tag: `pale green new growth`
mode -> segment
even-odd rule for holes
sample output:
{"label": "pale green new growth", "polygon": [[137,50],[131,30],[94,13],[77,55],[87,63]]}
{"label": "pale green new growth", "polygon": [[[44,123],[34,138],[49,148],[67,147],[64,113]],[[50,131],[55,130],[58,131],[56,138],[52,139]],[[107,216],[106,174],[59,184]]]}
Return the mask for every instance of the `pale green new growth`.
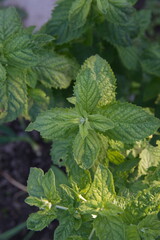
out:
{"label": "pale green new growth", "polygon": [[45,227],[49,225],[49,223],[55,219],[57,217],[56,212],[56,204],[60,202],[60,197],[56,189],[55,182],[55,177],[53,171],[50,169],[45,175],[44,173],[41,169],[35,168],[31,168],[30,174],[29,177],[27,184],[27,189],[30,196],[25,200],[29,205],[33,206],[37,206],[40,210],[37,212],[30,215],[27,221],[27,225],[29,229],[36,231],[40,231],[41,230]]}
{"label": "pale green new growth", "polygon": [[92,167],[96,160],[97,160],[100,149],[100,143],[99,139],[97,135],[94,131],[89,131],[87,136],[83,139],[80,134],[77,134],[73,144],[73,149],[74,157],[76,161],[82,168],[87,169]]}
{"label": "pale green new growth", "polygon": [[94,180],[90,189],[88,193],[87,194],[87,198],[97,201],[97,203],[101,205],[101,207],[104,206],[107,201],[109,201],[114,198],[116,193],[115,193],[113,177],[111,172],[110,172],[108,168],[107,168],[102,165],[99,165],[97,169],[94,178]]}
{"label": "pale green new growth", "polygon": [[144,174],[147,174],[147,172],[149,168],[155,166],[153,167],[157,167],[160,163],[160,141],[157,141],[158,146],[154,147],[153,146],[149,144],[144,148],[140,154],[140,161],[138,167],[138,175],[140,176]]}
{"label": "pale green new growth", "polygon": [[[92,109],[94,109],[96,105],[95,106],[94,101],[97,101],[99,106],[104,106],[110,103],[115,101],[115,97],[116,93],[115,94],[116,86],[116,80],[111,68],[109,64],[103,59],[97,55],[91,57],[85,61],[77,77],[77,80],[75,89],[75,93],[78,103],[79,101],[78,94],[80,94],[80,90],[78,91],[79,88],[84,88],[86,92],[82,92],[82,94],[80,95],[82,100],[87,95],[89,99],[89,94],[91,95],[89,100],[92,101]],[[85,79],[88,80],[88,83],[85,82]],[[88,87],[87,84],[91,84]],[[88,88],[90,88],[90,92],[89,90]],[[98,101],[98,97],[99,97],[99,101]],[[96,90],[94,89],[97,88]],[[86,101],[88,100],[87,98]]]}

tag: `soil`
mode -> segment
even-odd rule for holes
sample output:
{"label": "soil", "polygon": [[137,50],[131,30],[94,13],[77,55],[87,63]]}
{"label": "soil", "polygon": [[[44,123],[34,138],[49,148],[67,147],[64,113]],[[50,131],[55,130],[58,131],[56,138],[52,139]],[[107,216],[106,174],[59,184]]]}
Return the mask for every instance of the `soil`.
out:
{"label": "soil", "polygon": [[[25,142],[14,142],[0,145],[0,234],[12,228],[25,221],[30,213],[33,212],[33,208],[32,208],[25,203],[24,200],[27,196],[27,193],[19,189],[10,183],[3,175],[7,173],[8,175],[20,183],[26,186],[28,176],[30,167],[37,167],[42,168],[45,172],[49,169],[51,165],[51,161],[49,153],[50,149],[50,143],[43,142],[40,136],[37,132],[30,133],[30,135],[35,142],[39,145],[39,149],[38,153],[34,151],[31,145]],[[53,232],[58,223],[55,221],[47,228],[43,231],[35,233],[30,240],[48,240],[53,239]],[[17,136],[23,135],[24,131],[20,125],[19,121],[15,121],[7,125],[13,129]],[[26,235],[28,231],[25,229],[19,234],[11,240],[23,239]]]}

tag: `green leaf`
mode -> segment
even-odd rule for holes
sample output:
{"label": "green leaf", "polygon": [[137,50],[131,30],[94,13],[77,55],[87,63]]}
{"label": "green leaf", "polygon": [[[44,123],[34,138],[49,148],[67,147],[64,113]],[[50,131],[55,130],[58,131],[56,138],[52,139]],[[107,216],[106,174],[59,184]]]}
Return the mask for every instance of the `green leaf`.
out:
{"label": "green leaf", "polygon": [[31,168],[30,171],[29,177],[27,183],[27,190],[29,194],[30,195],[34,197],[40,198],[42,198],[40,197],[45,198],[44,190],[42,186],[42,182],[44,175],[43,171],[41,169],[35,168]]}
{"label": "green leaf", "polygon": [[[49,21],[44,30],[45,30],[45,32],[49,34],[57,37],[57,42],[58,44],[62,44],[78,38],[82,35],[85,30],[85,27],[83,26],[79,28],[74,29],[75,22],[72,24],[70,24],[69,18],[71,7],[72,9],[72,3],[74,8],[75,0],[66,0],[68,1],[62,0],[62,1],[58,3],[58,4],[54,9],[53,11],[51,20]],[[80,16],[81,13],[77,14]],[[85,14],[86,14],[88,10],[87,10]]]}
{"label": "green leaf", "polygon": [[151,74],[155,76],[158,76],[159,78],[160,74],[160,45],[156,44],[152,45],[150,45],[146,51],[145,51],[143,55],[143,59],[141,61],[142,67],[145,72],[149,74]]}
{"label": "green leaf", "polygon": [[34,43],[35,41],[36,45],[39,45],[39,47],[42,47],[51,42],[54,40],[54,37],[53,37],[49,35],[40,33],[37,33],[33,35]]}
{"label": "green leaf", "polygon": [[[29,176],[27,183],[27,190],[30,196],[42,199],[47,199],[47,201],[53,204],[54,204],[60,201],[60,198],[56,189],[55,180],[55,176],[51,168],[47,173],[44,174],[42,170],[37,168],[31,168]],[[36,198],[32,199],[35,200],[35,199]]]}
{"label": "green leaf", "polygon": [[77,30],[85,25],[87,18],[87,17],[89,13],[92,1],[93,0],[87,0],[89,1],[83,0],[75,0],[71,6],[71,8],[69,12],[69,16],[68,17],[70,26],[72,26],[72,30],[74,31]]}
{"label": "green leaf", "polygon": [[5,51],[5,56],[7,59],[8,64],[12,66],[16,66],[18,68],[25,68],[36,65],[38,61],[38,59],[37,55],[33,53],[31,43],[32,40],[30,36],[29,35],[21,34],[17,34],[12,38],[8,39],[4,45]]}
{"label": "green leaf", "polygon": [[32,206],[36,206],[40,208],[43,206],[43,202],[42,199],[36,197],[30,196],[26,198],[25,201],[28,205]]}
{"label": "green leaf", "polygon": [[76,191],[75,191],[70,187],[64,184],[61,184],[60,186],[66,193],[70,199],[74,202],[78,197],[78,195]]}
{"label": "green leaf", "polygon": [[[88,108],[92,112],[98,102],[98,106],[102,106],[106,105],[115,100],[116,79],[109,64],[103,59],[97,55],[96,55],[87,59],[83,65],[78,75],[75,90],[76,100],[81,102],[83,109],[84,107],[87,112]],[[100,98],[98,101],[99,95],[100,93]],[[86,82],[88,79],[88,83]],[[89,101],[88,105],[87,101]]]}
{"label": "green leaf", "polygon": [[113,129],[107,131],[106,134],[111,138],[128,143],[135,142],[135,141],[143,139],[152,134],[160,127],[160,121],[151,114],[145,111],[140,107],[133,105],[129,103],[124,103],[118,102],[102,109],[99,113],[103,114],[114,122],[115,126]]}
{"label": "green leaf", "polygon": [[86,122],[80,124],[79,127],[79,132],[83,140],[84,139],[85,139],[88,134],[88,130],[91,129],[90,125],[88,121],[88,120],[87,118]]}
{"label": "green leaf", "polygon": [[26,69],[26,83],[29,87],[34,88],[35,88],[38,80],[38,76],[36,72],[30,67]]}
{"label": "green leaf", "polygon": [[110,162],[115,163],[113,164],[118,165],[124,162],[125,158],[125,156],[121,153],[119,151],[108,149],[107,154],[107,156]]}
{"label": "green leaf", "polygon": [[59,187],[60,184],[64,184],[69,185],[68,178],[65,172],[59,168],[55,166],[51,166],[52,171],[53,170],[55,177],[56,182],[56,186]]}
{"label": "green leaf", "polygon": [[39,55],[39,61],[37,65],[33,68],[32,68],[37,74],[39,81],[41,81],[46,87],[51,88],[51,87],[58,88],[67,88],[70,84],[71,80],[75,79],[75,75],[77,72],[78,66],[76,62],[66,57],[59,55],[55,53],[52,53],[48,51],[42,51]]}
{"label": "green leaf", "polygon": [[5,94],[6,90],[5,81],[6,83],[6,70],[2,65],[1,63],[0,65],[0,100],[1,98],[0,107],[0,120],[4,117],[6,116],[7,112],[6,113],[7,108],[6,103],[7,99],[7,95]]}
{"label": "green leaf", "polygon": [[138,230],[137,226],[135,225],[129,225],[131,226],[126,226],[126,240],[131,240],[129,239],[136,240],[141,240]]}
{"label": "green leaf", "polygon": [[97,5],[99,9],[102,13],[106,15],[107,20],[117,24],[123,24],[129,21],[130,16],[133,11],[132,7],[131,6],[128,2],[127,0],[97,0]]}
{"label": "green leaf", "polygon": [[4,75],[5,77],[5,69],[1,67],[2,76],[3,80],[1,80],[0,85],[1,86],[0,91],[0,96],[1,100],[0,107],[1,108],[0,113],[1,113],[0,118],[0,123],[2,123],[5,121],[11,121],[15,119],[20,115],[23,114],[24,110],[27,106],[27,92],[25,78],[25,74],[16,69],[11,67],[7,67],[6,70],[7,74],[5,79]]}
{"label": "green leaf", "polygon": [[134,47],[135,46],[126,47],[118,46],[117,48],[119,56],[124,66],[129,70],[138,71],[139,67],[139,55],[138,48]]}
{"label": "green leaf", "polygon": [[104,30],[100,30],[103,31],[105,31],[104,32],[103,36],[105,40],[106,40],[111,44],[116,47],[117,46],[128,47],[132,45],[132,40],[130,35],[131,35],[130,29],[129,26],[125,26],[112,23],[106,23],[105,21],[104,25],[102,25]]}
{"label": "green leaf", "polygon": [[101,240],[124,240],[125,238],[125,229],[124,225],[120,216],[108,215],[104,216],[99,216],[95,219],[93,224],[96,232],[96,234],[99,238]]}
{"label": "green leaf", "polygon": [[40,231],[46,227],[55,219],[56,219],[57,216],[53,213],[48,213],[45,211],[39,211],[36,213],[32,213],[27,220],[27,228],[34,231]]}
{"label": "green leaf", "polygon": [[89,68],[84,70],[85,71],[81,70],[76,79],[76,85],[74,91],[76,98],[76,103],[80,104],[83,109],[87,112],[91,112],[94,110],[100,99],[100,95],[98,87],[98,83],[92,79],[92,73]]}
{"label": "green leaf", "polygon": [[[160,194],[159,186],[154,188],[155,187],[150,187],[150,188],[146,186],[145,188],[147,188],[141,191],[138,189],[137,195],[133,198],[135,199],[130,199],[130,201],[128,201],[125,211],[129,216],[131,216],[132,221],[130,221],[130,223],[135,224],[143,219],[144,217],[153,215],[154,212],[157,216],[157,214],[159,210],[159,198]],[[152,224],[152,221],[148,221],[148,224]],[[147,219],[146,222],[147,224]]]}
{"label": "green leaf", "polygon": [[39,113],[40,113],[48,109],[49,105],[49,100],[50,100],[48,96],[47,96],[45,92],[40,89],[36,89],[38,88],[34,89],[30,89],[29,92],[28,96],[29,98],[29,116],[30,116],[32,121],[34,121]]}
{"label": "green leaf", "polygon": [[91,185],[91,176],[89,170],[85,170],[81,168],[77,165],[75,167],[71,168],[70,172],[69,173],[70,182],[71,182],[74,187],[75,185],[77,190],[78,188],[78,191],[82,194],[86,194],[88,191]]}
{"label": "green leaf", "polygon": [[47,211],[49,211],[51,209],[52,205],[48,200],[40,198],[30,196],[26,198],[25,201],[25,202],[31,206],[35,206],[42,210]]}
{"label": "green leaf", "polygon": [[151,23],[151,16],[152,18],[151,10],[149,9],[141,9],[141,11],[137,11],[136,14],[136,19],[140,27],[140,33],[141,35],[145,33],[145,32],[148,28],[150,23]]}
{"label": "green leaf", "polygon": [[153,215],[149,215],[142,220],[138,225],[138,228],[141,238],[147,240],[154,240],[158,237],[160,236],[160,222],[158,218],[157,219],[157,215],[151,214]]}
{"label": "green leaf", "polygon": [[32,206],[36,206],[40,208],[40,211],[37,212],[30,215],[27,221],[27,227],[32,230],[37,231],[39,231],[48,226],[50,222],[54,220],[57,217],[55,212],[55,208],[54,204],[58,203],[60,201],[60,197],[56,189],[55,181],[55,177],[53,171],[50,169],[46,174],[40,169],[35,168],[31,168],[30,173],[27,184],[27,189],[30,196],[26,199],[26,203],[27,203]]}
{"label": "green leaf", "polygon": [[71,129],[75,130],[78,128],[78,124],[80,120],[80,119],[75,110],[73,109],[68,109],[58,108],[54,108],[56,109],[49,110],[44,113],[41,113],[37,118],[35,122],[30,124],[27,128],[26,130],[29,131],[36,130],[40,132],[42,136],[42,137],[53,140],[54,139],[58,139],[62,137],[64,138],[64,134],[65,136]]}
{"label": "green leaf", "polygon": [[96,133],[92,131],[89,131],[88,134],[85,139],[82,138],[80,134],[81,133],[78,133],[74,141],[73,146],[73,151],[74,157],[77,163],[81,167],[85,169],[91,168],[96,160],[97,160],[100,148],[100,144],[99,139]]}
{"label": "green leaf", "polygon": [[62,160],[66,161],[68,154],[68,153],[70,150],[71,144],[69,139],[66,140],[54,141],[51,148],[51,152],[50,152],[53,163],[59,166],[63,165],[63,162],[61,162]]}
{"label": "green leaf", "polygon": [[114,128],[114,124],[111,120],[104,116],[99,114],[92,114],[94,115],[89,115],[88,118],[91,128],[95,129],[101,132],[104,132],[108,130],[109,129],[110,129]]}
{"label": "green leaf", "polygon": [[74,218],[70,216],[67,216],[63,218],[60,222],[60,224],[56,229],[54,233],[54,240],[64,240],[68,239],[68,238],[72,233],[72,232],[74,229]]}
{"label": "green leaf", "polygon": [[12,7],[4,9],[2,9],[0,11],[0,23],[1,21],[0,30],[0,43],[5,41],[6,39],[10,37],[14,34],[18,32],[22,27],[21,21],[19,15],[17,13],[16,9]]}
{"label": "green leaf", "polygon": [[157,141],[158,146],[154,147],[151,145],[147,145],[145,149],[144,148],[140,154],[140,161],[138,165],[138,175],[140,176],[144,174],[147,174],[147,170],[151,167],[153,166],[157,167],[160,163],[160,141]]}
{"label": "green leaf", "polygon": [[60,201],[60,198],[56,189],[55,178],[55,176],[51,168],[44,176],[42,180],[42,184],[41,182],[44,192],[44,194],[48,201],[52,203],[53,204],[54,204]]}
{"label": "green leaf", "polygon": [[109,169],[103,166],[104,165],[99,165],[94,176],[94,180],[88,193],[87,194],[87,199],[91,199],[96,201],[99,205],[104,204],[111,199],[112,195],[114,198],[115,194],[114,183],[112,174]]}

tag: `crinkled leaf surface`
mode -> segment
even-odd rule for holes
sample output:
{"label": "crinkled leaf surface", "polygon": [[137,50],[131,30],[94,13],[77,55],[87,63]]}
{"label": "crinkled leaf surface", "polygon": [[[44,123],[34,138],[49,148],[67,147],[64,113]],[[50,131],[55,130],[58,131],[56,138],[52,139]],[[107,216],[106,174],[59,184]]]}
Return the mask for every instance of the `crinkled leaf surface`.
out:
{"label": "crinkled leaf surface", "polygon": [[44,174],[42,170],[37,168],[31,168],[30,171],[29,177],[27,183],[27,190],[29,194],[30,195],[38,198],[43,197],[44,197],[44,191],[42,185],[42,180],[44,176]]}
{"label": "crinkled leaf surface", "polygon": [[[99,106],[103,106],[108,104],[115,100],[116,79],[109,64],[103,59],[100,56],[96,55],[87,59],[82,66],[82,67],[78,75],[76,83],[78,87],[77,86],[77,90],[75,86],[75,95],[78,95],[78,101],[80,98],[81,102],[83,96],[85,103],[88,99],[89,102],[88,104],[92,109],[90,110],[93,110],[97,103],[97,101]],[[100,98],[98,102],[98,99],[100,93]],[[86,90],[89,90],[88,95]],[[87,100],[85,96],[89,97],[88,98]],[[88,77],[88,83],[86,82]],[[95,94],[96,92],[97,96],[96,98]],[[90,105],[93,104],[93,107]],[[97,85],[97,89],[96,91],[96,87]],[[95,80],[95,83],[91,83],[94,82]],[[91,88],[90,90],[88,89]]]}
{"label": "crinkled leaf surface", "polygon": [[115,196],[115,194],[114,183],[112,174],[109,169],[103,166],[104,165],[99,165],[94,176],[94,180],[88,193],[87,194],[87,199],[97,200],[95,201],[99,204],[104,204],[105,202],[110,200],[111,196]]}
{"label": "crinkled leaf surface", "polygon": [[103,114],[114,122],[115,126],[113,129],[107,131],[106,134],[110,137],[116,140],[117,140],[130,143],[130,142],[134,142],[138,140],[144,139],[145,137],[149,136],[155,132],[160,126],[160,121],[151,114],[146,112],[140,107],[133,105],[129,103],[122,103],[118,102],[114,104],[113,104],[103,109],[102,108],[101,114]]}
{"label": "crinkled leaf surface", "polygon": [[160,236],[160,221],[157,216],[158,215],[151,214],[146,217],[138,224],[138,228],[141,238],[145,240],[153,240]]}
{"label": "crinkled leaf surface", "polygon": [[104,116],[99,114],[92,114],[94,115],[89,115],[88,117],[91,128],[92,128],[101,132],[104,132],[108,130],[109,129],[110,129],[114,128],[114,124],[111,120]]}
{"label": "crinkled leaf surface", "polygon": [[111,44],[115,46],[117,46],[128,47],[132,45],[132,40],[131,35],[130,26],[125,26],[107,22],[106,22],[102,25],[103,27],[104,28],[100,31],[104,31],[103,35],[104,39],[108,41]]}
{"label": "crinkled leaf surface", "polygon": [[114,23],[123,24],[127,22],[128,21],[131,14],[133,10],[131,6],[127,0],[97,0],[97,5],[99,9],[102,13],[106,15],[107,20],[112,22]]}
{"label": "crinkled leaf surface", "polygon": [[81,70],[76,79],[76,85],[74,91],[76,98],[76,103],[80,104],[83,109],[88,112],[92,112],[98,103],[100,99],[100,92],[98,88],[98,82],[94,81],[93,79],[92,72],[88,68],[83,71],[84,70]]}
{"label": "crinkled leaf surface", "polygon": [[72,31],[76,30],[84,26],[86,22],[88,14],[89,14],[90,9],[92,1],[93,0],[87,0],[89,1],[83,0],[75,0],[71,6],[71,8],[69,12],[69,23],[72,28]]}
{"label": "crinkled leaf surface", "polygon": [[155,166],[155,167],[159,165],[160,163],[160,141],[158,141],[158,146],[154,147],[151,145],[147,145],[145,149],[144,148],[140,154],[140,161],[138,165],[138,175],[140,176],[144,174],[147,174],[147,171],[150,167]]}
{"label": "crinkled leaf surface", "polygon": [[37,118],[35,122],[30,124],[27,128],[27,132],[28,131],[36,130],[41,132],[42,137],[53,140],[53,139],[57,139],[63,137],[71,129],[78,129],[79,117],[74,109],[68,109],[58,108],[54,108],[56,109],[49,110],[44,113],[40,114]]}
{"label": "crinkled leaf surface", "polygon": [[11,37],[12,35],[16,33],[20,30],[22,26],[20,18],[15,9],[16,8],[11,7],[10,8],[2,9],[0,11],[0,43],[4,42],[7,38]]}
{"label": "crinkled leaf surface", "polygon": [[30,36],[23,33],[22,34],[18,34],[14,35],[14,37],[7,40],[4,45],[4,53],[6,58],[9,65],[15,66],[18,68],[24,68],[36,65],[38,61],[38,57],[37,55],[33,53],[32,46],[31,44],[32,40],[31,36]]}
{"label": "crinkled leaf surface", "polygon": [[43,174],[45,173],[40,169],[36,168],[31,168],[30,173],[27,184],[27,188],[29,195],[25,202],[32,206],[38,206],[40,210],[37,212],[30,215],[27,221],[27,227],[32,230],[37,231],[39,231],[48,226],[50,222],[54,220],[57,217],[54,205],[60,201],[60,197],[56,189],[55,180],[55,176],[52,170],[50,169],[47,173]]}
{"label": "crinkled leaf surface", "polygon": [[34,89],[30,89],[29,92],[28,96],[29,98],[29,114],[32,120],[35,120],[38,114],[48,109],[49,105],[49,100],[50,100],[49,98],[43,90],[36,88]]}
{"label": "crinkled leaf surface", "polygon": [[39,56],[39,60],[36,66],[32,68],[37,74],[39,80],[47,87],[52,88],[50,87],[59,88],[66,88],[70,85],[70,81],[74,79],[78,69],[78,66],[76,62],[66,57],[47,51],[42,51],[42,52]]}
{"label": "crinkled leaf surface", "polygon": [[[1,85],[0,92],[0,96],[1,100],[0,107],[0,121],[1,123],[5,121],[11,121],[23,113],[24,110],[27,105],[27,91],[25,79],[25,74],[22,72],[14,68],[10,67],[5,68],[1,66],[2,78],[0,81],[0,87]],[[5,78],[5,71],[7,72]]]}
{"label": "crinkled leaf surface", "polygon": [[[90,0],[86,1],[81,0],[83,1],[75,0],[77,1],[71,0],[66,0],[68,1],[62,0],[64,1],[59,2],[57,6],[54,8],[51,19],[47,25],[45,31],[50,34],[57,37],[57,42],[58,44],[62,44],[78,38],[82,35],[85,30],[84,23],[86,22],[86,18],[88,14],[89,6],[91,1]],[[75,17],[78,17],[78,21],[74,22]]]}
{"label": "crinkled leaf surface", "polygon": [[[122,220],[120,216],[116,215],[118,216],[111,215],[107,215],[105,216],[99,216],[95,219],[93,224],[96,232],[96,234],[99,238],[101,240],[125,240],[125,227]],[[127,240],[129,240],[128,238]]]}
{"label": "crinkled leaf surface", "polygon": [[127,69],[135,71],[139,69],[140,62],[139,61],[139,55],[138,48],[137,48],[133,46],[126,47],[118,46],[117,48],[119,56],[122,62]]}
{"label": "crinkled leaf surface", "polygon": [[64,240],[68,239],[68,238],[72,233],[74,229],[74,218],[70,216],[63,218],[60,222],[60,224],[56,229],[54,233],[54,239],[56,240],[60,240],[58,239]]}
{"label": "crinkled leaf surface", "polygon": [[97,160],[100,148],[100,143],[99,139],[97,135],[94,131],[89,131],[87,136],[86,136],[84,140],[80,134],[81,133],[78,133],[74,141],[73,146],[73,151],[74,157],[78,165],[82,166],[81,167],[86,169],[91,168],[95,161]]}
{"label": "crinkled leaf surface", "polygon": [[126,238],[127,240],[131,239],[134,240],[141,240],[140,235],[138,231],[138,229],[136,225],[129,225],[131,226],[126,226]]}
{"label": "crinkled leaf surface", "polygon": [[56,219],[57,216],[53,213],[48,213],[43,211],[39,211],[36,213],[32,213],[29,217],[27,221],[27,228],[34,231],[40,231],[46,227],[55,219]]}
{"label": "crinkled leaf surface", "polygon": [[160,48],[159,44],[153,44],[155,45],[151,45],[144,53],[143,58],[141,62],[142,66],[143,69],[146,73],[151,74],[155,76],[160,76]]}

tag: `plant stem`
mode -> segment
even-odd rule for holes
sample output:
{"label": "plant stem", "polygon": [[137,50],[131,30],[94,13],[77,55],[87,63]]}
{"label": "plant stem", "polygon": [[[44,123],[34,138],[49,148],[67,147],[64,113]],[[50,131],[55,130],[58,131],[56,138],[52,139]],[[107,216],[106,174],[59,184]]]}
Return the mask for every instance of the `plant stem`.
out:
{"label": "plant stem", "polygon": [[57,209],[68,210],[68,208],[66,207],[61,206],[57,205],[56,206]]}
{"label": "plant stem", "polygon": [[86,202],[87,200],[81,195],[79,195],[79,198],[82,200]]}
{"label": "plant stem", "polygon": [[95,229],[93,228],[89,236],[88,240],[92,240],[91,239],[95,231]]}
{"label": "plant stem", "polygon": [[17,181],[13,178],[7,173],[6,172],[2,172],[1,175],[9,182],[16,187],[25,192],[27,192],[27,187]]}

